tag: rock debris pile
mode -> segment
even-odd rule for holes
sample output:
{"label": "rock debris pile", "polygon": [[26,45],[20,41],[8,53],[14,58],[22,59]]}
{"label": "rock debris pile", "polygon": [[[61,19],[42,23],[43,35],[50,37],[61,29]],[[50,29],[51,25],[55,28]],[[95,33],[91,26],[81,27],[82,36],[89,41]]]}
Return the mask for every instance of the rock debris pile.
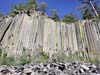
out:
{"label": "rock debris pile", "polygon": [[99,66],[93,64],[85,63],[73,62],[61,63],[50,62],[46,63],[33,63],[20,66],[10,66],[4,65],[0,66],[0,75],[100,75],[100,70]]}

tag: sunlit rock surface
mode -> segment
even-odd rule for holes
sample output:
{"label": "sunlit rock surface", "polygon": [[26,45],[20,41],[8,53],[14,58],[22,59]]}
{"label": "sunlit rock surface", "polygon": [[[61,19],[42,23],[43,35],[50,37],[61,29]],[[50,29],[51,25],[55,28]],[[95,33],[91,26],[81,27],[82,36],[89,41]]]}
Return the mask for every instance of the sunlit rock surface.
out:
{"label": "sunlit rock surface", "polygon": [[13,55],[18,56],[22,54],[24,50],[27,54],[33,54],[31,53],[35,50],[42,50],[49,54],[51,56],[59,51],[62,51],[66,53],[66,55],[68,55],[77,52],[83,51],[84,53],[83,55],[88,58],[89,57],[99,57],[100,55],[100,23],[88,21],[81,21],[74,23],[70,24],[66,24],[62,22],[56,22],[50,18],[49,18],[46,16],[39,15],[39,13],[35,13],[30,16],[27,16],[29,15],[22,13],[24,14],[19,14],[14,17],[15,18],[9,17],[2,20],[1,18],[0,23],[0,48],[5,51],[7,52],[8,56]]}

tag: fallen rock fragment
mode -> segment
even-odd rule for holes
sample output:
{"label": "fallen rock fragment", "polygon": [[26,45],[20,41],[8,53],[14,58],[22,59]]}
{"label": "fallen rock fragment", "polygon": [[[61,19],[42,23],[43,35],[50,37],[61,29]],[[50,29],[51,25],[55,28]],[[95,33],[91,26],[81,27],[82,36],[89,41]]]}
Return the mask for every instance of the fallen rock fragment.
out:
{"label": "fallen rock fragment", "polygon": [[4,65],[0,66],[0,75],[100,75],[100,68],[93,64],[81,63],[82,64],[73,62],[60,63],[51,62],[47,63],[34,63],[28,64],[21,66],[23,65],[19,66],[10,66]]}

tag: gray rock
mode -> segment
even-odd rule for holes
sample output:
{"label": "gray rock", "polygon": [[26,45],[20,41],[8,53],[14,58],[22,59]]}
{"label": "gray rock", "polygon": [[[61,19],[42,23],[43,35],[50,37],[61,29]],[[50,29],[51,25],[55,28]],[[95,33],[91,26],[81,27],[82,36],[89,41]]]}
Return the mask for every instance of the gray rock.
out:
{"label": "gray rock", "polygon": [[83,65],[81,65],[82,68],[86,70],[90,70],[89,69],[87,66]]}
{"label": "gray rock", "polygon": [[[48,52],[51,58],[55,53],[56,53],[61,50],[63,50],[64,51],[66,55],[70,55],[72,52],[72,54],[78,52],[80,53],[80,49],[83,50],[85,55],[83,56],[85,60],[88,55],[90,59],[91,58],[94,58],[96,54],[99,58],[100,56],[100,51],[99,53],[100,45],[100,33],[99,35],[100,27],[100,23],[96,22],[95,23],[90,21],[80,21],[76,23],[74,23],[68,24],[68,25],[63,22],[56,22],[50,18],[49,18],[46,16],[40,15],[40,12],[35,12],[29,16],[27,15],[28,13],[28,11],[16,11],[15,9],[16,14],[14,17],[10,17],[2,18],[0,20],[0,42],[1,48],[2,48],[7,52],[7,56],[17,56],[22,55],[23,49],[25,49],[26,50],[28,55],[32,55],[33,52],[38,50],[42,50],[46,52],[47,54]],[[89,52],[87,55],[87,50],[89,50]],[[93,49],[95,50],[90,50]],[[30,12],[29,13],[30,15]],[[85,45],[87,46],[84,46]],[[85,48],[86,47],[88,48]]]}

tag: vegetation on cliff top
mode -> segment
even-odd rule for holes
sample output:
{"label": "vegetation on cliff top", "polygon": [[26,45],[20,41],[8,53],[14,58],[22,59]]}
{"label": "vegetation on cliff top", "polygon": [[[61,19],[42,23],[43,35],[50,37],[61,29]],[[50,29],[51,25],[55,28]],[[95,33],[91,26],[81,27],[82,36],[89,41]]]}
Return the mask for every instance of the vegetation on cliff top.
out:
{"label": "vegetation on cliff top", "polygon": [[[82,5],[83,6],[79,6],[78,10],[80,11],[83,17],[83,19],[99,20],[96,18],[99,18],[100,14],[100,7],[98,3],[98,0],[78,0]],[[44,16],[48,7],[47,3],[44,2],[38,3],[37,0],[28,0],[28,2],[26,4],[20,3],[17,5],[13,5],[12,10],[10,13],[11,17],[12,16],[16,15],[16,12],[20,11],[24,11],[27,10],[29,14],[30,13],[34,13],[34,11],[38,11],[42,12],[42,13]],[[79,20],[77,16],[73,13],[68,13],[70,14],[66,14],[62,20],[66,23],[72,23],[77,21],[78,20]],[[54,8],[51,12],[53,13],[53,19],[56,21],[60,21],[59,15],[55,9]]]}

